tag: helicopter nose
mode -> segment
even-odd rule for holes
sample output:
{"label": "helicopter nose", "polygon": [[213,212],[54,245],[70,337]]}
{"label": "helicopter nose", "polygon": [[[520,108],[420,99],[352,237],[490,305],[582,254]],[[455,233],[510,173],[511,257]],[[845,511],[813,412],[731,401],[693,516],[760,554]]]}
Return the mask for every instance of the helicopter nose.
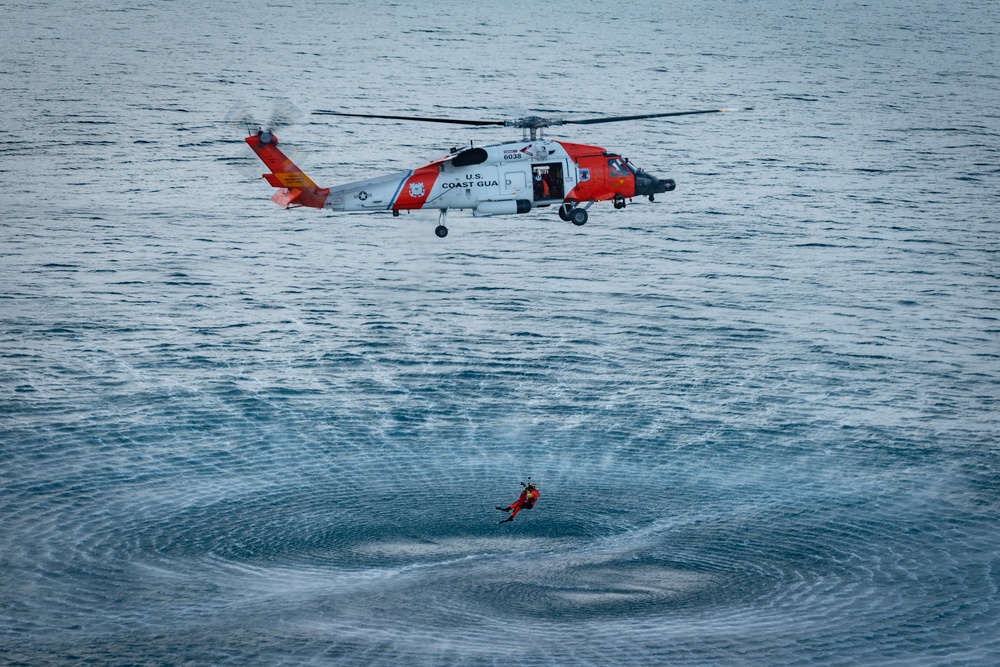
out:
{"label": "helicopter nose", "polygon": [[641,170],[637,170],[635,174],[635,195],[640,196],[647,195],[654,191],[655,187],[655,179],[645,172]]}
{"label": "helicopter nose", "polygon": [[676,186],[674,179],[660,179],[638,169],[635,176],[635,196],[647,196],[651,197],[655,194],[668,192],[674,190]]}

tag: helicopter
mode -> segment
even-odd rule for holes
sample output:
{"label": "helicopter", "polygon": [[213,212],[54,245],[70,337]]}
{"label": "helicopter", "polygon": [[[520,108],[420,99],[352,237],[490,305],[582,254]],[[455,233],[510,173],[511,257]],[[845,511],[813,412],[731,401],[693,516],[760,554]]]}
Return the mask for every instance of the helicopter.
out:
{"label": "helicopter", "polygon": [[502,126],[522,129],[522,139],[493,145],[452,148],[449,154],[418,168],[327,188],[319,187],[278,148],[278,138],[270,129],[249,130],[245,141],[271,172],[261,176],[278,191],[270,198],[283,209],[305,207],[337,211],[390,212],[397,218],[402,210],[437,209],[439,213],[435,234],[441,239],[448,235],[447,214],[450,209],[471,209],[474,217],[528,213],[533,209],[557,205],[559,218],[578,226],[586,224],[593,203],[611,200],[616,209],[623,209],[634,197],[647,197],[652,203],[656,195],[676,189],[674,179],[656,177],[632,165],[629,160],[602,147],[545,139],[545,128],[574,124],[582,125],[728,112],[729,108],[576,119],[530,116],[505,120],[478,120],[355,113],[316,109],[315,115],[441,123],[474,126]]}

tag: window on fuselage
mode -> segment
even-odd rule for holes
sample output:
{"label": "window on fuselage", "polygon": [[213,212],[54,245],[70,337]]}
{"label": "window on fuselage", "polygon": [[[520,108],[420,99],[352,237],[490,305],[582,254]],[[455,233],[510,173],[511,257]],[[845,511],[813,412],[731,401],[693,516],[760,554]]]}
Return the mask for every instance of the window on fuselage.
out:
{"label": "window on fuselage", "polygon": [[608,160],[609,172],[609,176],[612,178],[625,178],[631,174],[622,158],[617,157]]}
{"label": "window on fuselage", "polygon": [[462,167],[475,165],[484,163],[488,157],[488,152],[482,148],[469,148],[457,154],[452,160],[452,165],[456,167]]}

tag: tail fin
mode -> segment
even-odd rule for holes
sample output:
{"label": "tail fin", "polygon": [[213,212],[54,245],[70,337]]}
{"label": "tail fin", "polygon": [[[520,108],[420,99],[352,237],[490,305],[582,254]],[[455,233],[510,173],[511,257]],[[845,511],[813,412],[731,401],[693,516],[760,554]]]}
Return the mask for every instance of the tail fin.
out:
{"label": "tail fin", "polygon": [[305,206],[305,207],[322,208],[329,193],[329,188],[320,188],[277,148],[278,140],[270,131],[260,130],[255,134],[245,138],[246,142],[272,172],[262,176],[271,185],[281,189],[271,198],[275,203],[285,208]]}

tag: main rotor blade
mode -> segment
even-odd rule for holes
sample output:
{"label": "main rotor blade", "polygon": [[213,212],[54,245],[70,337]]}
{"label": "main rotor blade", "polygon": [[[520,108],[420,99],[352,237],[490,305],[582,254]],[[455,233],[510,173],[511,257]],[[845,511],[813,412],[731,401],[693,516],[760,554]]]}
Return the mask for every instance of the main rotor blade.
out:
{"label": "main rotor blade", "polygon": [[733,111],[750,110],[751,107],[737,109],[720,109],[689,111],[646,114],[625,116],[603,117],[589,119],[573,120],[563,120],[562,124],[593,124],[614,122],[655,118],[717,113],[721,113]]}
{"label": "main rotor blade", "polygon": [[431,117],[415,117],[391,115],[367,114],[347,113],[328,110],[317,110],[312,113],[315,115],[331,115],[353,117],[428,122],[480,126],[504,126],[504,121],[491,121],[437,118]]}

